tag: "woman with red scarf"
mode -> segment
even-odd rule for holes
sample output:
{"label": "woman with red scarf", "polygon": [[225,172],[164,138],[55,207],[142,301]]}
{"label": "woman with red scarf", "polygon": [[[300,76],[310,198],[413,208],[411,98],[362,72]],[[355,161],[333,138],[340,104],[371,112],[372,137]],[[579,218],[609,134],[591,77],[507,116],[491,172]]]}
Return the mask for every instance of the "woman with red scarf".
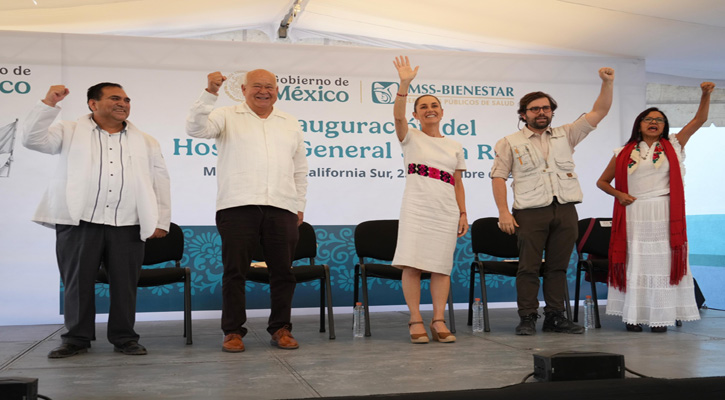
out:
{"label": "woman with red scarf", "polygon": [[[625,146],[614,151],[615,155],[597,182],[598,188],[615,197],[609,255],[609,286],[606,314],[622,316],[628,331],[641,332],[643,324],[650,326],[652,332],[667,332],[667,326],[674,326],[677,320],[686,321],[700,319],[695,300],[693,279],[688,266],[688,256],[683,179],[684,147],[691,137],[707,120],[711,94],[715,86],[712,82],[703,82],[701,86],[702,94],[698,110],[694,118],[678,134],[670,136],[668,118],[657,108],[648,108],[636,118],[630,138]],[[615,188],[610,184],[614,178]]]}

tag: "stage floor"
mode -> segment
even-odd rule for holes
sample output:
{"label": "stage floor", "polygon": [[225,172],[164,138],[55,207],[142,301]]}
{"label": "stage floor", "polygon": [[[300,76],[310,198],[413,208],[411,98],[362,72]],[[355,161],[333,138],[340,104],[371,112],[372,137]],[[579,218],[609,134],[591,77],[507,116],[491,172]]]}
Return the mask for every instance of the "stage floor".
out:
{"label": "stage floor", "polygon": [[[538,332],[536,336],[522,337],[513,334],[518,319],[514,309],[491,309],[491,333],[473,334],[466,324],[466,310],[456,311],[457,342],[452,344],[432,343],[414,346],[407,339],[407,312],[380,312],[371,314],[372,338],[352,338],[350,314],[336,315],[336,340],[329,340],[327,333],[319,333],[319,316],[294,316],[294,334],[300,343],[299,350],[290,351],[270,347],[265,318],[251,318],[247,325],[250,331],[244,339],[246,352],[233,354],[221,352],[222,337],[218,319],[193,320],[193,345],[184,345],[182,321],[137,322],[137,330],[149,352],[147,356],[127,356],[116,353],[105,339],[105,324],[97,324],[98,339],[88,353],[66,359],[47,359],[47,352],[60,344],[61,325],[0,326],[0,377],[39,378],[39,393],[54,399],[241,399],[304,398],[496,388],[519,383],[533,370],[533,354],[554,351],[589,351],[624,354],[626,367],[648,377],[665,378],[725,376],[725,311],[703,310],[700,321],[686,323],[663,334],[626,332],[620,319],[605,316],[602,306],[602,328],[575,335]],[[627,379],[639,379],[627,372]],[[430,318],[430,310],[423,315]]]}

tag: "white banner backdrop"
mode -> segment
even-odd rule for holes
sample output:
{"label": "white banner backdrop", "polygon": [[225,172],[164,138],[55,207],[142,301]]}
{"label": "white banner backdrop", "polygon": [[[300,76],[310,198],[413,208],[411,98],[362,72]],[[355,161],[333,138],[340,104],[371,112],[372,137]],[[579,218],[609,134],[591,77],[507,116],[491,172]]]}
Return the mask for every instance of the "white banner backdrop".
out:
{"label": "white banner backdrop", "polygon": [[[213,225],[216,188],[214,142],[190,138],[183,131],[188,108],[206,86],[206,73],[219,70],[229,77],[217,106],[234,104],[242,98],[240,84],[244,71],[263,67],[277,74],[280,92],[276,106],[298,117],[304,129],[310,169],[306,220],[314,225],[355,225],[367,219],[397,219],[404,185],[402,155],[393,130],[391,105],[397,86],[397,73],[391,60],[402,51],[364,48],[266,44],[11,32],[0,32],[0,126],[19,118],[19,128],[29,109],[44,96],[50,84],[65,84],[71,92],[61,104],[61,118],[74,120],[87,112],[86,88],[103,80],[122,84],[132,100],[131,121],[159,140],[172,178],[172,220],[180,225]],[[431,93],[439,97],[445,110],[443,132],[461,143],[466,151],[468,172],[464,180],[470,221],[497,214],[488,177],[496,140],[517,130],[517,101],[528,92],[541,90],[550,94],[560,103],[553,123],[566,124],[591,109],[600,89],[599,68],[606,65],[616,69],[614,105],[602,124],[578,147],[574,157],[586,197],[578,207],[580,217],[610,214],[612,200],[595,188],[595,182],[615,149],[629,136],[632,121],[645,104],[644,62],[634,59],[549,57],[430,51],[404,51],[420,69],[411,89],[409,115],[416,95]],[[0,179],[0,278],[0,325],[60,322],[58,292],[59,279],[54,254],[54,232],[29,221],[57,161],[54,157],[27,150],[21,145],[19,129],[11,177]]]}

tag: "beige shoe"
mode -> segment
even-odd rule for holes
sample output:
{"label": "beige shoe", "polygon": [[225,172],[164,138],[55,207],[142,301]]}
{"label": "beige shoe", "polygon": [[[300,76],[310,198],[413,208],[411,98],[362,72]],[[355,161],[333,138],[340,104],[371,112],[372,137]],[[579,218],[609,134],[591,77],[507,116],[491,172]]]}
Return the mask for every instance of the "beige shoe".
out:
{"label": "beige shoe", "polygon": [[[410,339],[412,343],[417,344],[422,344],[429,343],[429,338],[427,334],[428,333],[422,333],[418,334],[410,334]],[[408,323],[409,329],[412,325],[416,325],[418,324],[423,325],[423,321],[415,321],[417,322],[412,322]]]}
{"label": "beige shoe", "polygon": [[456,341],[456,337],[450,332],[438,332],[433,325],[437,322],[443,322],[445,325],[445,320],[433,320],[430,325],[431,335],[433,340],[443,343],[452,343]]}

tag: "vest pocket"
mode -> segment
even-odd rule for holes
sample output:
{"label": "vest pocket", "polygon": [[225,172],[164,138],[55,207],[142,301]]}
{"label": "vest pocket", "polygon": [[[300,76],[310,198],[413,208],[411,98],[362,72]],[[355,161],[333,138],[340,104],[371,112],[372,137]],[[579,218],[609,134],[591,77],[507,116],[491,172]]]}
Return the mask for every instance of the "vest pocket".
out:
{"label": "vest pocket", "polygon": [[535,172],[534,174],[520,178],[512,184],[515,202],[522,204],[537,204],[541,202],[542,197],[546,198],[545,194],[546,190],[544,181],[539,173]]}
{"label": "vest pocket", "polygon": [[[583,195],[575,172],[557,172],[557,180],[559,187],[558,195],[564,202],[581,202]],[[573,161],[572,163],[571,162],[573,168]]]}
{"label": "vest pocket", "polygon": [[556,166],[557,166],[559,170],[568,171],[573,171],[575,167],[573,160],[569,159],[559,160],[561,159],[555,159]]}
{"label": "vest pocket", "polygon": [[527,172],[533,170],[536,166],[530,150],[528,145],[519,145],[514,147],[512,151],[513,153],[513,164],[519,164],[519,169],[523,172]]}

